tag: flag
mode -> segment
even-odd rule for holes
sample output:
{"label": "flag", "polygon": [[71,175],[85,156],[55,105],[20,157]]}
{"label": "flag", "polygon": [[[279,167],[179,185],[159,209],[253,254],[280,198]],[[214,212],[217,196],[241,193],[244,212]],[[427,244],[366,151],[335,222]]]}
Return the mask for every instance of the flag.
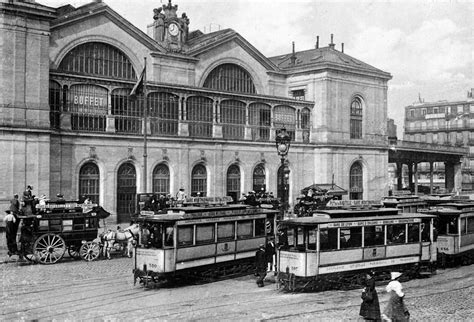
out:
{"label": "flag", "polygon": [[133,88],[129,95],[130,96],[133,98],[135,97],[142,92],[144,85],[145,76],[146,70],[146,64],[139,78]]}

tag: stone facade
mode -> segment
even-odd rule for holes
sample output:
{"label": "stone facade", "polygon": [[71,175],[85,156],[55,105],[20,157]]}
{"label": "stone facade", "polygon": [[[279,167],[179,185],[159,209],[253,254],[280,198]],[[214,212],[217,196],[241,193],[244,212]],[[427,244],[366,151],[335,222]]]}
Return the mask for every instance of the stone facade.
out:
{"label": "stone facade", "polygon": [[[188,31],[185,18],[176,16],[177,7],[164,8],[166,37],[161,37],[151,24],[151,38],[125,20],[104,3],[95,2],[80,8],[65,6],[54,10],[35,3],[0,4],[2,26],[11,32],[7,45],[2,47],[1,84],[4,95],[0,100],[2,110],[0,146],[5,153],[0,156],[4,184],[0,190],[1,203],[6,203],[13,193],[23,191],[26,184],[32,184],[37,195],[44,193],[52,197],[59,191],[68,199],[78,199],[80,192],[80,171],[85,164],[94,163],[99,169],[99,202],[115,216],[119,211],[118,170],[125,162],[134,166],[136,174],[136,192],[152,191],[154,169],[162,163],[169,168],[169,191],[173,196],[180,187],[191,190],[191,173],[195,165],[202,164],[206,169],[207,184],[205,193],[209,196],[227,195],[228,168],[236,164],[240,171],[240,193],[253,190],[254,169],[260,164],[265,167],[265,184],[268,191],[277,191],[280,160],[275,150],[275,132],[280,127],[276,111],[283,106],[293,112],[294,135],[288,158],[291,173],[289,179],[290,204],[296,199],[301,189],[314,183],[334,183],[351,192],[351,167],[357,163],[362,167],[361,187],[354,187],[363,199],[377,199],[388,193],[387,156],[387,84],[391,76],[336,49],[333,43],[325,47],[273,57],[265,57],[235,31],[228,29],[208,34]],[[122,116],[117,114],[117,91],[124,89],[130,91],[144,67],[146,57],[146,93],[167,93],[175,99],[179,114],[176,120],[177,132],[173,135],[156,135],[152,120],[128,117],[126,125],[140,126],[139,130],[119,133]],[[119,78],[65,71],[64,63],[74,49],[91,43],[104,44],[119,51],[133,67],[135,78]],[[256,92],[248,93],[204,87],[216,68],[224,65],[235,66],[249,74]],[[106,115],[97,114],[85,120],[99,120],[100,128],[76,129],[84,119],[74,108],[72,89],[79,85],[90,91],[105,91],[100,101],[91,93],[83,95],[90,108],[101,109]],[[193,98],[198,96],[203,103],[205,97],[212,102],[212,134],[206,137],[193,135]],[[253,103],[268,105],[271,117],[264,140],[254,139],[255,131],[251,123],[250,110]],[[230,100],[245,105],[245,120],[237,126],[227,124],[224,106]],[[356,97],[361,103],[361,135],[351,139],[351,105]],[[16,19],[17,9],[26,10],[31,17],[27,22]],[[56,122],[49,112],[53,108],[52,96],[59,99]],[[227,129],[242,130],[239,138],[229,138]],[[147,158],[143,158],[144,150],[143,127],[147,130]],[[173,23],[179,27],[174,37],[168,28]],[[26,53],[38,58],[24,60]],[[302,115],[309,110],[309,120]],[[294,99],[302,93],[303,100]],[[52,92],[52,82],[58,91]]]}

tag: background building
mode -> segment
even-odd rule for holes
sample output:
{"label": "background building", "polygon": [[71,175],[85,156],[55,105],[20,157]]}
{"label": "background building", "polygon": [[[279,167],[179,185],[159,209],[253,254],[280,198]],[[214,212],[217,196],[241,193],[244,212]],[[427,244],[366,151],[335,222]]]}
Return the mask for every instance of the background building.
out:
{"label": "background building", "polygon": [[[0,1],[0,23],[3,34],[1,50],[0,145],[2,150],[0,174],[3,180],[0,190],[0,202],[6,204],[13,194],[23,191],[27,185],[33,185],[35,194],[53,196],[60,192],[69,200],[86,194],[117,216],[118,221],[126,221],[132,211],[136,192],[150,191],[173,195],[183,186],[188,194],[239,196],[243,192],[264,188],[281,195],[282,183],[277,180],[282,169],[275,147],[275,134],[283,126],[290,132],[292,143],[288,157],[290,171],[290,204],[301,189],[314,183],[335,183],[349,191],[348,197],[354,199],[378,199],[388,191],[387,84],[392,76],[344,53],[343,44],[338,50],[332,39],[328,46],[319,46],[319,36],[313,49],[290,53],[267,58],[235,31],[227,29],[205,34],[198,30],[192,31],[186,13],[178,14],[178,6],[170,3],[151,11],[147,36],[104,3],[97,1],[78,8],[68,5],[57,8],[46,7],[34,1]],[[146,59],[145,88],[134,98],[128,96],[145,68]]]}
{"label": "background building", "polygon": [[[474,88],[468,92],[467,99],[453,102],[443,101],[432,103],[426,103],[420,98],[418,103],[405,107],[405,117],[404,140],[411,141],[470,148],[469,153],[467,157],[463,158],[461,166],[462,178],[462,189],[470,191],[474,190],[473,170],[474,168],[474,101],[473,96]],[[442,188],[445,178],[445,164],[436,162],[431,165],[433,168],[433,182]],[[430,168],[430,163],[421,163],[418,168],[420,184],[429,182]]]}

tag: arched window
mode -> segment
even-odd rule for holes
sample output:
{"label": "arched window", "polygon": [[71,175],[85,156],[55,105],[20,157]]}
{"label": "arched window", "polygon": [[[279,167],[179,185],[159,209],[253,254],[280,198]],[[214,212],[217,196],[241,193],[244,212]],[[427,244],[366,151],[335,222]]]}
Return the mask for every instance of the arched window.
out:
{"label": "arched window", "polygon": [[58,70],[64,72],[106,77],[117,79],[136,80],[136,75],[131,62],[124,53],[115,47],[101,42],[89,42],[78,46],[69,51],[60,64]]}
{"label": "arched window", "polygon": [[253,180],[252,178],[253,183],[252,188],[253,186],[253,190],[257,192],[263,190],[261,189],[266,190],[266,186],[265,182],[266,182],[265,168],[263,164],[258,164],[255,168],[253,172]]}
{"label": "arched window", "polygon": [[261,103],[253,103],[249,105],[249,124],[251,128],[252,140],[257,141],[268,141],[270,136],[271,120],[271,108],[269,105]]}
{"label": "arched window", "polygon": [[188,98],[186,103],[187,111],[187,120],[191,122],[189,122],[189,133],[191,137],[212,137],[212,130],[213,102],[210,98],[197,96],[193,96]]}
{"label": "arched window", "polygon": [[361,139],[362,137],[362,117],[363,113],[362,106],[362,102],[361,98],[357,97],[356,97],[352,100],[351,104],[350,115],[350,138],[353,139]]}
{"label": "arched window", "polygon": [[49,95],[50,117],[50,126],[55,129],[59,129],[60,125],[60,117],[62,102],[62,94],[61,87],[58,83],[54,81],[49,81]]}
{"label": "arched window", "polygon": [[244,139],[244,135],[246,119],[246,107],[245,103],[239,101],[233,100],[226,100],[221,102],[220,106],[221,112],[221,122],[223,125],[222,132],[223,130],[223,138],[228,139]]}
{"label": "arched window", "polygon": [[111,99],[111,111],[114,116],[115,124],[116,133],[142,134],[142,115],[143,115],[141,106],[138,100],[130,98],[130,89],[122,88],[120,89],[116,89],[112,92]]}
{"label": "arched window", "polygon": [[303,108],[301,112],[301,125],[300,125],[302,130],[303,142],[307,143],[309,142],[310,132],[310,110],[306,108]]}
{"label": "arched window", "polygon": [[191,178],[191,196],[197,196],[199,192],[201,197],[205,197],[207,193],[207,171],[204,165],[200,164],[198,164],[193,168]]}
{"label": "arched window", "polygon": [[[282,128],[286,128],[287,131],[290,136],[292,141],[294,141],[295,137],[296,119],[296,115],[294,107],[281,105],[274,108],[274,126],[277,132]],[[277,135],[277,133],[274,134]]]}
{"label": "arched window", "polygon": [[100,190],[100,178],[99,169],[97,165],[92,162],[88,162],[81,167],[79,174],[79,196],[85,196],[91,199],[92,203],[99,203],[100,199],[99,200],[100,194],[99,196]]}
{"label": "arched window", "polygon": [[240,189],[241,183],[241,176],[240,169],[238,165],[232,165],[228,168],[227,175],[227,196],[231,196],[235,202],[239,200],[241,191]]}
{"label": "arched window", "polygon": [[356,162],[351,166],[350,171],[350,199],[359,200],[359,199],[363,199],[363,171],[362,166],[360,162]]}
{"label": "arched window", "polygon": [[117,222],[130,222],[131,216],[135,210],[136,180],[136,171],[134,165],[131,163],[125,163],[120,166],[117,175]]}
{"label": "arched window", "polygon": [[152,135],[178,135],[179,101],[179,97],[171,93],[161,92],[153,92],[148,95],[149,113],[151,132]]}
{"label": "arched window", "polygon": [[170,193],[170,174],[168,166],[165,164],[160,164],[155,167],[155,168],[153,172],[153,178],[152,189],[153,193],[161,194],[165,194],[166,195]]}
{"label": "arched window", "polygon": [[250,93],[256,93],[255,87],[251,76],[246,70],[239,66],[235,64],[222,64],[213,69],[207,77],[204,83],[203,87],[208,88],[225,91],[237,92]]}

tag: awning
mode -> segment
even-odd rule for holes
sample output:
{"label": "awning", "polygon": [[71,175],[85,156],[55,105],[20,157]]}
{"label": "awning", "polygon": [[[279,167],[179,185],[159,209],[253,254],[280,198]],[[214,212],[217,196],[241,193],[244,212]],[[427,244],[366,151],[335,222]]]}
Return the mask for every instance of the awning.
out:
{"label": "awning", "polygon": [[335,184],[329,183],[327,184],[313,184],[301,190],[301,194],[306,194],[309,189],[311,189],[317,193],[323,194],[326,193],[329,195],[339,196],[346,195],[348,194],[347,190],[346,190]]}

